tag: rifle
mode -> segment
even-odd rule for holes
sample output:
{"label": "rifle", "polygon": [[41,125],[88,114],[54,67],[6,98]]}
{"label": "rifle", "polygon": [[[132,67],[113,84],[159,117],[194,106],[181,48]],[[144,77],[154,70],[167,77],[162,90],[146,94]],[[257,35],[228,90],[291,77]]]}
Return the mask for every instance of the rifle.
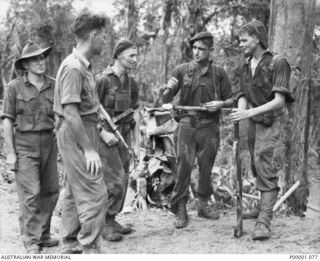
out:
{"label": "rifle", "polygon": [[[241,164],[240,159],[239,142],[240,138],[239,127],[239,122],[235,122],[234,125],[234,139],[233,144],[234,162],[235,172],[237,180],[236,185],[237,208],[237,221],[236,225],[234,229],[234,237],[239,238],[243,235],[243,220],[242,213],[243,215],[242,196],[242,185]],[[233,102],[233,107],[237,109],[237,101],[235,98]]]}
{"label": "rifle", "polygon": [[[172,110],[176,110],[193,111],[208,111],[206,107],[204,106],[183,106],[173,105]],[[170,111],[170,110],[160,107],[158,108],[147,108],[145,109],[149,112],[161,112]]]}
{"label": "rifle", "polygon": [[[172,110],[176,110],[193,111],[208,111],[207,107],[203,106],[185,106],[173,105]],[[145,109],[149,112],[161,112],[170,111],[169,109],[165,109],[165,108],[160,107],[158,108],[147,108]],[[222,111],[226,111],[230,112],[231,109],[229,108],[223,108],[219,109]]]}
{"label": "rifle", "polygon": [[118,130],[118,126],[114,124],[114,123],[112,119],[105,109],[104,109],[102,105],[100,103],[99,108],[100,110],[103,115],[109,126],[118,138],[122,143],[127,150],[131,153],[131,150]]}
{"label": "rifle", "polygon": [[119,123],[121,120],[134,113],[134,110],[131,108],[127,110],[117,116],[113,117],[112,120],[115,124]]}

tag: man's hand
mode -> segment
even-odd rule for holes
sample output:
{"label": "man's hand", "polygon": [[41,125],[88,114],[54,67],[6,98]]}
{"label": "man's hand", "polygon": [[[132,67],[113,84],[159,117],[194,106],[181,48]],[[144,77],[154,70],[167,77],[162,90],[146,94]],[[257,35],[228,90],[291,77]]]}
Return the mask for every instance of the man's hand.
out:
{"label": "man's hand", "polygon": [[210,101],[212,102],[208,102],[204,104],[204,108],[205,106],[209,112],[213,112],[217,111],[223,107],[224,106],[224,102],[222,101]]}
{"label": "man's hand", "polygon": [[105,143],[109,146],[113,146],[117,144],[118,142],[118,138],[111,132],[109,132],[103,129],[100,133],[100,136]]}
{"label": "man's hand", "polygon": [[102,165],[101,166],[101,161],[98,153],[94,150],[84,151],[84,156],[86,161],[87,171],[89,171],[91,175],[95,176],[98,175]]}
{"label": "man's hand", "polygon": [[232,110],[230,114],[230,118],[232,122],[234,122],[250,118],[251,116],[252,118],[251,111],[249,108],[248,110],[244,109],[235,108],[233,109]]}
{"label": "man's hand", "polygon": [[165,104],[163,104],[161,108],[165,110],[168,110],[169,111],[173,109],[173,105],[169,103]]}
{"label": "man's hand", "polygon": [[15,152],[13,151],[11,152],[9,152],[7,156],[7,161],[6,161],[8,165],[10,170],[12,171],[16,171],[17,169],[17,156]]}
{"label": "man's hand", "polygon": [[166,86],[166,88],[172,89],[176,87],[178,84],[178,79],[174,77],[172,77],[168,82]]}

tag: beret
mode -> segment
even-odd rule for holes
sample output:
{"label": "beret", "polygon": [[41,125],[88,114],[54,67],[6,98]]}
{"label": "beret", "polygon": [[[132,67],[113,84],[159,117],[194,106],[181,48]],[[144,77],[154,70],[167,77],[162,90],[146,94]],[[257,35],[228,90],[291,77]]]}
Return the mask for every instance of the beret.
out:
{"label": "beret", "polygon": [[193,45],[193,43],[199,40],[210,38],[214,39],[213,38],[213,35],[211,33],[207,32],[201,32],[197,33],[194,37],[190,39],[190,44]]}
{"label": "beret", "polygon": [[131,41],[127,39],[123,39],[123,40],[118,41],[114,48],[112,56],[113,59],[116,59],[118,55],[119,54],[123,51],[132,47],[135,47],[135,44]]}

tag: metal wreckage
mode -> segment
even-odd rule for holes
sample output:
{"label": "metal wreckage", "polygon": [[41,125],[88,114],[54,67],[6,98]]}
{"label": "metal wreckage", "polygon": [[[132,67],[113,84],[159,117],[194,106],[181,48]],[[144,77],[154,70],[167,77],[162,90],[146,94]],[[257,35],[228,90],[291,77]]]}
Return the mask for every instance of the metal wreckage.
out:
{"label": "metal wreckage", "polygon": [[[166,208],[170,208],[170,201],[171,193],[175,183],[177,166],[177,162],[175,150],[175,138],[174,133],[178,125],[177,120],[180,110],[186,111],[205,110],[203,106],[174,106],[172,111],[165,110],[161,108],[145,108],[142,112],[143,119],[141,125],[142,146],[141,151],[140,160],[131,173],[130,181],[130,185],[136,193],[135,198],[132,204],[135,209],[147,209],[148,206],[152,206]],[[212,179],[214,191],[212,198],[212,203],[224,208],[232,208],[236,203],[236,199],[235,186],[236,188],[235,161],[231,158],[225,159],[217,158],[216,163],[219,167],[214,166],[212,170]],[[232,137],[233,129],[227,129],[224,133],[228,136],[223,138],[220,155],[233,155]],[[191,177],[190,198],[195,199],[197,195],[198,168],[195,162]],[[251,194],[256,194],[253,177],[248,171],[243,182],[244,191]],[[245,208],[252,208],[258,196],[250,197],[241,201]],[[226,110],[223,114],[229,113]]]}
{"label": "metal wreckage", "polygon": [[[130,185],[136,193],[132,205],[134,209],[146,209],[150,206],[165,208],[170,208],[170,198],[175,183],[177,166],[177,162],[175,150],[175,138],[174,134],[178,124],[176,120],[179,114],[179,110],[203,110],[204,108],[200,106],[195,107],[193,106],[173,106],[173,110],[169,111],[161,108],[145,108],[142,112],[143,119],[141,123],[141,127],[142,145],[139,163],[135,165],[131,173],[130,180]],[[241,237],[243,234],[242,215],[243,211],[250,209],[256,206],[260,198],[259,193],[256,189],[253,175],[250,169],[250,161],[248,156],[246,150],[239,148],[245,146],[243,141],[240,140],[240,131],[239,124],[232,124],[226,120],[231,109],[227,109],[222,112],[222,124],[220,152],[217,157],[215,165],[212,170],[213,193],[211,202],[221,209],[229,209],[237,205],[237,219],[234,231],[234,237]],[[191,177],[190,198],[195,199],[197,195],[198,170],[196,162]],[[274,212],[280,209],[282,212],[287,211],[286,207],[281,205],[285,200],[300,184],[294,184],[290,190],[281,197],[279,199],[273,210]]]}
{"label": "metal wreckage", "polygon": [[130,185],[137,193],[133,205],[137,208],[147,209],[147,205],[158,207],[168,208],[170,205],[170,201],[171,193],[175,183],[177,163],[174,143],[174,132],[177,127],[177,123],[174,119],[171,112],[167,111],[160,111],[146,108],[142,111],[141,132],[142,141],[141,143],[140,160],[138,164],[131,174],[130,179]]}

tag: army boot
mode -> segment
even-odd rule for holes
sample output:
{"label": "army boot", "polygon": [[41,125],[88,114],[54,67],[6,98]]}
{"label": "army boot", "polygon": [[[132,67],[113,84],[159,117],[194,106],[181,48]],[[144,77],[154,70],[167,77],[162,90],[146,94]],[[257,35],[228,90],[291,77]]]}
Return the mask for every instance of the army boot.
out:
{"label": "army boot", "polygon": [[87,246],[83,246],[83,248],[82,246],[83,250],[82,254],[101,254],[101,247],[96,243],[91,244],[93,245]]}
{"label": "army boot", "polygon": [[208,203],[208,198],[206,197],[199,197],[198,210],[198,215],[199,217],[203,217],[209,219],[215,220],[219,219],[220,215],[219,214],[215,209],[213,206],[209,206]]}
{"label": "army boot", "polygon": [[26,249],[26,253],[29,254],[40,254],[40,247],[36,244],[31,244],[25,247]]}
{"label": "army boot", "polygon": [[46,238],[42,238],[39,244],[40,247],[54,247],[59,245],[59,240],[56,238],[48,237],[44,237]]}
{"label": "army boot", "polygon": [[271,190],[273,191],[261,192],[260,211],[254,231],[252,235],[252,239],[255,240],[265,240],[270,238],[270,225],[272,217],[272,214],[273,208],[276,202],[278,194],[278,190]]}
{"label": "army boot", "polygon": [[188,218],[186,205],[188,200],[186,197],[181,199],[177,202],[177,206],[176,219],[174,223],[175,228],[179,228],[178,229],[186,227],[188,223]]}
{"label": "army boot", "polygon": [[62,243],[62,247],[61,252],[63,254],[80,254],[84,251],[83,250],[78,240],[74,239],[63,239]]}
{"label": "army boot", "polygon": [[117,232],[121,234],[130,234],[132,232],[132,228],[129,226],[124,226],[119,223],[115,220],[115,228],[116,232]]}
{"label": "army boot", "polygon": [[270,238],[270,228],[265,225],[266,224],[260,223],[256,223],[256,225],[254,231],[252,235],[252,240],[265,240]]}
{"label": "army boot", "polygon": [[114,242],[115,241],[121,241],[123,237],[117,230],[115,221],[115,217],[114,215],[110,216],[107,215],[105,221],[105,225],[104,229],[102,233],[102,238],[108,241]]}

